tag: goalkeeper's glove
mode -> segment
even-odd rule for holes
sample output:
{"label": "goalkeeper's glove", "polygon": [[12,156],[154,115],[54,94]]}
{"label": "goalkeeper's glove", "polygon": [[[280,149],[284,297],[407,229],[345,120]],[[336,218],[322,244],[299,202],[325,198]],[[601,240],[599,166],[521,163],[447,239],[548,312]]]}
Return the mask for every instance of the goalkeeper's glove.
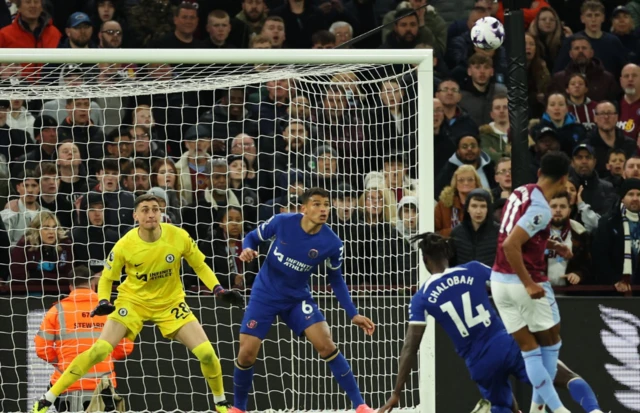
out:
{"label": "goalkeeper's glove", "polygon": [[110,301],[106,299],[101,299],[103,300],[100,300],[98,305],[95,309],[90,312],[91,317],[111,314],[115,310],[115,306],[114,305],[110,303]]}
{"label": "goalkeeper's glove", "polygon": [[244,304],[244,300],[242,296],[239,292],[225,289],[222,286],[218,285],[214,288],[213,292],[215,296],[224,302],[232,305],[241,306]]}

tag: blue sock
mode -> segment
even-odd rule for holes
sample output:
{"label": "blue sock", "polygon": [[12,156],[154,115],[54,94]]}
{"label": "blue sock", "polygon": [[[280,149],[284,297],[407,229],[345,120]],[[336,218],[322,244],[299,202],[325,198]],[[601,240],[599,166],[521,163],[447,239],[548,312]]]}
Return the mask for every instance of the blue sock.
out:
{"label": "blue sock", "polygon": [[544,366],[542,359],[542,352],[540,348],[535,349],[527,352],[522,352],[525,364],[527,375],[535,391],[537,391],[544,400],[547,406],[553,411],[563,406],[556,391],[553,386],[553,383],[547,371]]}
{"label": "blue sock", "polygon": [[345,357],[337,350],[333,353],[325,358],[336,380],[352,402],[354,408],[356,408],[364,403],[361,393],[352,371]]}
{"label": "blue sock", "polygon": [[570,393],[572,398],[588,413],[594,410],[601,410],[595,395],[593,391],[589,385],[584,379],[580,378],[576,378],[569,381],[568,385],[568,389]]}
{"label": "blue sock", "polygon": [[233,380],[234,386],[234,407],[235,407],[243,411],[247,411],[248,398],[249,392],[252,386],[254,367],[253,365],[247,367],[239,365],[236,361],[234,372],[234,376]]}
{"label": "blue sock", "polygon": [[540,394],[534,389],[533,392],[532,398],[532,402],[538,405],[543,405],[545,404],[544,400]]}
{"label": "blue sock", "polygon": [[557,373],[558,367],[557,367],[560,349],[562,345],[561,341],[556,344],[551,346],[545,346],[541,347],[542,357],[542,361],[545,368],[548,372],[552,380],[554,380]]}

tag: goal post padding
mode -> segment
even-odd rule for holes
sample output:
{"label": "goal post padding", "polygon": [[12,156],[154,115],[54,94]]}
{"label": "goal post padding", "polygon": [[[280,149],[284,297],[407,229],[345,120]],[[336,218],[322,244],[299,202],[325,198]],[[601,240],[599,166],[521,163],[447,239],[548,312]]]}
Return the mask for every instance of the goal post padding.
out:
{"label": "goal post padding", "polygon": [[[158,127],[166,139],[163,149],[170,152],[172,143],[183,150],[188,128],[203,121],[199,119],[225,89],[244,88],[247,107],[257,124],[261,136],[255,136],[258,148],[256,199],[276,197],[285,193],[296,171],[304,171],[305,186],[324,185],[337,197],[349,196],[366,203],[362,193],[382,189],[387,179],[381,165],[391,154],[403,158],[412,178],[420,182],[415,191],[420,210],[419,231],[433,230],[433,65],[431,50],[227,50],[223,51],[181,50],[113,50],[3,49],[0,99],[49,100],[75,98],[88,98],[104,102],[109,98],[129,98],[136,103],[139,96],[179,96],[178,102],[194,106],[196,117],[186,116],[187,108],[168,101],[163,108],[166,117]],[[371,339],[351,325],[330,295],[323,277],[314,277],[314,295],[328,320],[339,347],[351,361],[365,399],[374,408],[382,405],[392,390],[406,324],[408,293],[428,277],[424,266],[418,264],[417,254],[398,234],[381,244],[358,247],[365,240],[354,228],[336,226],[352,240],[354,251],[367,251],[370,256],[352,259],[345,278],[366,283],[372,261],[390,265],[394,272],[381,277],[383,288],[361,285],[352,286],[355,304],[380,327]],[[267,395],[268,405],[256,405],[252,396],[249,407],[258,410],[344,410],[351,406],[333,381],[330,371],[306,341],[296,338],[282,323],[274,328],[261,354],[254,393]],[[0,296],[2,306],[16,310],[0,314],[2,324],[11,328],[0,330],[0,341],[14,340],[14,352],[1,348],[2,360],[12,356],[16,371],[26,370],[27,394],[18,392],[19,409],[25,409],[46,388],[52,367],[35,356],[32,340],[53,293],[45,292],[38,305],[27,307],[24,292]],[[156,363],[157,372],[137,372],[152,383],[163,383],[152,375],[175,376],[175,380],[198,380],[201,374],[186,350],[161,338],[158,330],[146,327],[132,356],[141,358],[139,367]],[[200,319],[223,361],[226,391],[231,396],[232,361],[236,353],[241,311],[232,311],[213,304],[211,299],[196,295],[188,299],[201,314]],[[435,354],[433,322],[429,324],[420,355],[419,379],[408,384],[420,387],[420,398],[408,390],[405,399],[406,407],[425,413],[435,412]],[[274,88],[288,95],[287,115],[303,121],[311,148],[301,158],[291,151],[277,152],[292,141],[282,138],[287,117],[265,113],[260,103]],[[42,80],[34,83],[10,81],[9,74],[16,74],[18,64],[32,63],[41,66]],[[86,72],[82,85],[71,86],[59,81],[61,68],[73,63]],[[328,150],[325,145],[335,148],[337,156],[337,172],[319,173],[319,156]],[[404,122],[386,115],[385,105],[392,105],[395,93],[403,98]],[[389,192],[381,191],[384,214],[397,218],[397,204],[388,200]],[[336,86],[347,97],[346,104],[327,99],[327,91]],[[245,219],[255,226],[266,203],[260,200],[250,220],[244,207]],[[146,388],[129,389],[136,397],[161,398]],[[114,124],[95,125],[104,133],[125,123],[124,118]],[[99,159],[89,143],[87,151],[88,164]],[[175,406],[181,410],[209,410],[209,406]],[[16,171],[20,166],[9,159],[6,169]],[[395,79],[396,85],[383,90],[382,83]],[[23,365],[15,358],[18,353],[28,356]],[[129,103],[127,108],[110,108],[129,112],[137,105]],[[336,112],[344,124],[333,125]],[[180,209],[188,212],[191,204],[183,203]],[[178,123],[168,112],[180,113]],[[270,175],[268,180],[260,180],[262,172]],[[151,111],[159,109],[151,98]],[[365,145],[351,145],[359,138]],[[159,356],[168,349],[171,357]],[[201,393],[208,391],[202,380]],[[172,65],[169,73],[163,63]],[[27,310],[27,324],[22,318]]]}

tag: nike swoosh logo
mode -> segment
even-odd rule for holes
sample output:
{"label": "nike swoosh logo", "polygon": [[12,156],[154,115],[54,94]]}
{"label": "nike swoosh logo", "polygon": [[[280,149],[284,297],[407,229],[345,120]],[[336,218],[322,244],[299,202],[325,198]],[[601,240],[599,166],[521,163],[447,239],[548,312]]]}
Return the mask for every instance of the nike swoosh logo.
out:
{"label": "nike swoosh logo", "polygon": [[135,267],[138,267],[144,263],[139,263],[141,264],[134,264]]}
{"label": "nike swoosh logo", "polygon": [[543,380],[543,381],[539,386],[535,386],[534,385],[535,389],[539,389],[543,387],[545,385],[546,381],[547,380]]}

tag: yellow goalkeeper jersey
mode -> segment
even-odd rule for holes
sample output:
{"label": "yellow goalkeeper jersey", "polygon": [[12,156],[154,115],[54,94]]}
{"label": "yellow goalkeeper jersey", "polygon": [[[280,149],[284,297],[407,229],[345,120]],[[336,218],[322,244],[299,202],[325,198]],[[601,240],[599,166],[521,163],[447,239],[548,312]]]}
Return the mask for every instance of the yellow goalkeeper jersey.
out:
{"label": "yellow goalkeeper jersey", "polygon": [[125,280],[118,288],[118,297],[139,304],[148,308],[160,308],[173,303],[185,296],[180,274],[181,260],[184,257],[197,274],[210,289],[217,285],[217,280],[213,272],[204,261],[205,257],[195,242],[186,231],[167,223],[161,223],[162,233],[160,238],[154,242],[143,241],[139,236],[137,227],[131,230],[115,244],[106,261],[102,276],[109,280],[116,281],[120,280],[121,273],[123,266],[127,276]]}

